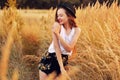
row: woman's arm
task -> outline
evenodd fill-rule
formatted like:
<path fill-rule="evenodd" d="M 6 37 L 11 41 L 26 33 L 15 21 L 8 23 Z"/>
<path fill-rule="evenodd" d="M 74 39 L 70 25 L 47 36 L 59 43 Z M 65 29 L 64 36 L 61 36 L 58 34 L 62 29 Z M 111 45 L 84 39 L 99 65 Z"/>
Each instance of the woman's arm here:
<path fill-rule="evenodd" d="M 75 45 L 76 44 L 80 34 L 80 29 L 77 28 L 75 31 L 75 33 L 73 37 L 73 38 L 69 44 L 64 40 L 63 39 L 60 35 L 61 34 L 57 34 L 57 36 L 60 41 L 62 45 L 65 49 L 66 50 L 69 52 L 73 50 Z"/>
<path fill-rule="evenodd" d="M 76 43 L 79 37 L 80 33 L 81 30 L 78 28 L 76 28 L 75 31 L 75 33 L 72 40 L 69 44 L 61 37 L 57 30 L 57 29 L 53 32 L 55 33 L 57 37 L 60 41 L 62 45 L 65 49 L 66 50 L 69 52 L 73 50 Z"/>
<path fill-rule="evenodd" d="M 60 66 L 60 69 L 63 70 L 64 69 L 61 55 L 62 54 L 60 48 L 58 40 L 58 38 L 57 38 L 55 33 L 53 31 L 52 34 L 54 46 L 56 53 L 57 59 Z M 53 29 L 54 31 L 55 27 L 60 27 L 60 25 L 56 22 L 55 22 L 52 29 Z"/>
<path fill-rule="evenodd" d="M 58 29 L 59 27 L 58 32 L 60 32 L 60 26 L 56 21 L 53 26 L 53 28 L 52 32 L 53 30 L 52 34 L 54 46 L 56 53 L 57 58 L 60 68 L 62 76 L 63 75 L 70 80 L 71 80 L 65 69 L 63 65 L 62 58 L 61 54 L 62 54 L 58 40 L 58 39 L 55 33 L 54 34 L 54 30 L 57 26 Z"/>

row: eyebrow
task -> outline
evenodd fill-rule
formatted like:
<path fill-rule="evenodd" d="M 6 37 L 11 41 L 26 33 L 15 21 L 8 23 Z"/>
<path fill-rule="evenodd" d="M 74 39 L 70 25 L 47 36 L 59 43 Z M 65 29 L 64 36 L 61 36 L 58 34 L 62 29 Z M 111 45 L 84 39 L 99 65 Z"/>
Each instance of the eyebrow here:
<path fill-rule="evenodd" d="M 56 14 L 58 15 L 62 15 L 64 14 L 58 13 Z"/>

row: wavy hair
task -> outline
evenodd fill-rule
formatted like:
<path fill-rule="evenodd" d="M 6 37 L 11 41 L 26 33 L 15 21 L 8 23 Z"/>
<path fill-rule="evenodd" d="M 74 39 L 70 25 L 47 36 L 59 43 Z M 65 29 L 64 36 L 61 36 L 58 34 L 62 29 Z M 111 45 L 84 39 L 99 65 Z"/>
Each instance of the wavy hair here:
<path fill-rule="evenodd" d="M 71 27 L 78 27 L 76 24 L 75 19 L 70 13 L 70 12 L 63 8 L 65 11 L 65 12 L 68 17 L 68 21 Z M 57 8 L 55 16 L 55 21 L 58 22 L 57 17 L 57 13 L 58 9 L 59 9 L 61 8 Z"/>

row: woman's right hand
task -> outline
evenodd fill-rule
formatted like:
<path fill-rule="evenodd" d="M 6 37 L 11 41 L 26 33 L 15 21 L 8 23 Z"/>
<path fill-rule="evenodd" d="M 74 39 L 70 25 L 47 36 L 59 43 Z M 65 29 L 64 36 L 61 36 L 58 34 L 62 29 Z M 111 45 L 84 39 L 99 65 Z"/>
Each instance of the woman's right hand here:
<path fill-rule="evenodd" d="M 71 79 L 65 69 L 61 69 L 61 76 L 63 76 L 67 79 L 64 80 L 71 80 Z"/>
<path fill-rule="evenodd" d="M 57 22 L 56 22 L 53 24 L 52 31 L 53 32 L 58 35 L 60 31 L 60 24 Z"/>

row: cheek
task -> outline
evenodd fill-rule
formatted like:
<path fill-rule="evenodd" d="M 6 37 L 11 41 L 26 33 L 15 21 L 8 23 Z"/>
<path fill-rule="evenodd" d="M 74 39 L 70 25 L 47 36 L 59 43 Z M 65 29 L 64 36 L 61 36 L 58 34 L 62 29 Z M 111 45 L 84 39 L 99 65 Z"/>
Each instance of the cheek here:
<path fill-rule="evenodd" d="M 62 24 L 67 22 L 68 20 L 69 19 L 65 16 L 61 17 L 58 17 L 58 18 L 59 23 L 63 23 Z"/>
<path fill-rule="evenodd" d="M 65 16 L 63 19 L 64 22 L 67 22 L 68 20 Z"/>

